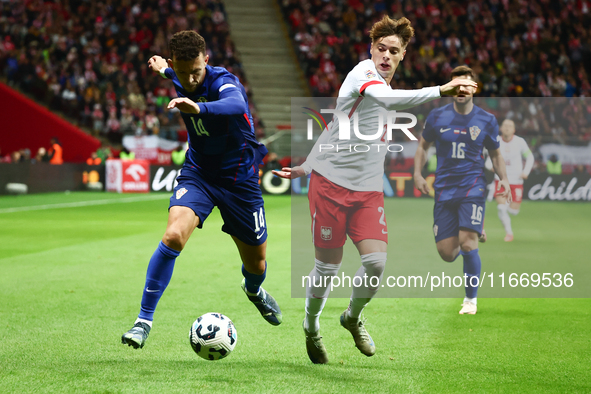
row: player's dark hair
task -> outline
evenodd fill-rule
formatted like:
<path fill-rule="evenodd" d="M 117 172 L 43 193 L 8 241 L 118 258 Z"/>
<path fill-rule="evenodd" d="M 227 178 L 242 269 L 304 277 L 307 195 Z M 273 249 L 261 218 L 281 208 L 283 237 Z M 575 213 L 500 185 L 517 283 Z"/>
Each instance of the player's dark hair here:
<path fill-rule="evenodd" d="M 201 54 L 205 55 L 205 41 L 203 37 L 196 32 L 191 30 L 186 30 L 175 33 L 172 37 L 169 43 L 169 48 L 171 53 L 171 57 L 175 60 L 187 61 L 196 59 Z"/>
<path fill-rule="evenodd" d="M 476 75 L 473 70 L 469 67 L 465 65 L 464 65 L 456 67 L 452 70 L 451 74 L 451 78 L 465 76 L 469 76 L 474 81 L 476 81 Z"/>
<path fill-rule="evenodd" d="M 397 20 L 393 19 L 386 15 L 379 21 L 373 25 L 370 31 L 370 37 L 373 44 L 380 40 L 381 38 L 396 35 L 400 38 L 403 48 L 406 48 L 411 39 L 414 35 L 414 29 L 411 25 L 411 23 L 407 18 L 403 17 Z"/>

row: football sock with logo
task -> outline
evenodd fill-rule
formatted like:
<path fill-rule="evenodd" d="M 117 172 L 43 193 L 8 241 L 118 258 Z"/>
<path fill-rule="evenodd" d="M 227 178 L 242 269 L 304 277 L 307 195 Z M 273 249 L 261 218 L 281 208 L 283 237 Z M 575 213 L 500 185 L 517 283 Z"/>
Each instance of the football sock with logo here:
<path fill-rule="evenodd" d="M 245 283 L 246 291 L 251 295 L 257 295 L 259 291 L 261 285 L 264 281 L 266 277 L 267 266 L 267 262 L 265 260 L 265 268 L 264 272 L 260 275 L 249 273 L 246 269 L 244 265 L 242 265 L 242 273 L 245 279 Z"/>
<path fill-rule="evenodd" d="M 348 316 L 355 319 L 359 319 L 363 310 L 378 291 L 385 267 L 387 257 L 387 253 L 383 252 L 377 252 L 368 254 L 361 255 L 362 264 L 356 273 L 353 281 L 356 283 L 362 283 L 362 286 L 354 286 L 353 289 L 348 310 Z"/>
<path fill-rule="evenodd" d="M 335 264 L 325 263 L 315 258 L 315 266 L 310 273 L 306 288 L 306 297 L 304 328 L 309 332 L 315 333 L 319 331 L 319 318 L 323 309 L 330 291 L 331 279 L 338 274 L 341 264 Z"/>
<path fill-rule="evenodd" d="M 465 289 L 467 298 L 477 298 L 478 284 L 479 284 L 477 280 L 471 278 L 476 277 L 479 279 L 481 271 L 481 260 L 479 254 L 479 249 L 475 249 L 468 252 L 461 251 L 463 258 L 463 270 L 466 277 L 466 285 Z"/>
<path fill-rule="evenodd" d="M 145 285 L 142 300 L 140 313 L 137 319 L 144 319 L 149 321 L 153 321 L 153 315 L 158 302 L 171 279 L 176 258 L 179 256 L 180 252 L 169 247 L 161 241 L 151 258 L 148 266 Z"/>
<path fill-rule="evenodd" d="M 498 212 L 498 216 L 505 230 L 506 234 L 512 234 L 511 219 L 508 213 L 510 207 L 506 204 L 500 204 L 497 206 Z"/>

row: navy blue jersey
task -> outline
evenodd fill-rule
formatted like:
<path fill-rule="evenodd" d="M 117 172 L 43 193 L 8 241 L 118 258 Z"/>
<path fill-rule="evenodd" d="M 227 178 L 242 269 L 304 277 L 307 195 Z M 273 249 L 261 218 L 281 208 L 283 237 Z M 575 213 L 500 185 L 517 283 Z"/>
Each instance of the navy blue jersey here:
<path fill-rule="evenodd" d="M 172 68 L 167 68 L 164 73 L 167 78 L 173 81 L 178 97 L 186 97 L 199 104 L 201 113 L 196 115 L 181 112 L 188 131 L 189 147 L 186 156 L 186 165 L 194 167 L 207 179 L 211 182 L 228 185 L 241 183 L 258 173 L 258 168 L 267 152 L 265 146 L 256 141 L 252 116 L 249 110 L 247 96 L 244 88 L 237 77 L 220 67 L 214 67 L 207 65 L 205 78 L 201 87 L 190 93 L 185 91 Z"/>
<path fill-rule="evenodd" d="M 455 198 L 484 195 L 485 187 L 483 146 L 490 150 L 495 150 L 499 148 L 499 139 L 498 124 L 495 116 L 475 106 L 468 115 L 457 114 L 452 103 L 431 111 L 426 120 L 422 136 L 427 142 L 435 142 L 437 159 L 436 179 L 434 185 L 436 201 L 445 201 Z"/>

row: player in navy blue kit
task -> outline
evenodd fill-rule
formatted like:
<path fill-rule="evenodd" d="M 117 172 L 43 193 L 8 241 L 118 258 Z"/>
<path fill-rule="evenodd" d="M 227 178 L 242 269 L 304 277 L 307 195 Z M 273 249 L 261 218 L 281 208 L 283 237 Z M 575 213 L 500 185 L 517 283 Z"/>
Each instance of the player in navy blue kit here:
<path fill-rule="evenodd" d="M 484 167 L 483 146 L 488 150 L 495 170 L 501 180 L 498 185 L 500 195 L 510 198 L 510 188 L 506 173 L 505 164 L 499 149 L 499 135 L 497 119 L 493 115 L 474 105 L 473 101 L 474 87 L 461 87 L 452 104 L 433 110 L 426 119 L 423 133 L 415 157 L 414 181 L 416 188 L 426 195 L 430 192 L 429 187 L 421 172 L 426 160 L 426 152 L 432 143 L 436 144 L 437 164 L 434 187 L 435 191 L 434 220 L 433 228 L 437 249 L 443 260 L 453 262 L 461 253 L 464 261 L 464 271 L 466 283 L 466 293 L 460 314 L 475 314 L 477 310 L 477 280 L 480 276 L 481 262 L 478 252 L 478 242 L 485 240 L 483 227 L 485 210 L 486 190 L 486 181 L 484 175 Z M 458 66 L 451 72 L 452 79 L 460 77 L 475 79 L 473 71 L 468 66 Z"/>
<path fill-rule="evenodd" d="M 223 68 L 209 66 L 203 37 L 193 31 L 180 31 L 172 37 L 169 44 L 172 59 L 166 60 L 159 56 L 152 56 L 148 63 L 151 69 L 173 82 L 178 96 L 169 103 L 168 108 L 180 110 L 189 133 L 189 147 L 182 170 L 170 201 L 168 223 L 164 236 L 149 262 L 139 315 L 132 329 L 122 335 L 122 342 L 137 349 L 143 347 L 151 329 L 155 308 L 171 278 L 175 262 L 195 228 L 201 228 L 215 205 L 220 210 L 224 223 L 222 230 L 231 236 L 236 244 L 243 263 L 242 272 L 244 277 L 242 288 L 266 321 L 273 325 L 279 325 L 282 321 L 282 315 L 276 300 L 261 287 L 266 275 L 266 248 L 267 230 L 263 200 L 258 182 L 259 166 L 267 152 L 266 148 L 255 140 L 252 116 L 249 110 L 246 93 L 238 78 Z"/>

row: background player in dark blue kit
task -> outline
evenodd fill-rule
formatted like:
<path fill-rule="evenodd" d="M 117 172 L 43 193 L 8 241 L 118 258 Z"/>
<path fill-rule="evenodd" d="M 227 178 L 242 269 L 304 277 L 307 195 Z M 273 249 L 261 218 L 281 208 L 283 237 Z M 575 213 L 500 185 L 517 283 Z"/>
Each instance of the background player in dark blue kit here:
<path fill-rule="evenodd" d="M 426 119 L 423 133 L 415 157 L 414 181 L 417 188 L 424 194 L 429 194 L 429 188 L 421 172 L 426 160 L 426 152 L 432 143 L 436 143 L 437 165 L 434 187 L 435 191 L 434 222 L 433 230 L 438 251 L 443 260 L 453 263 L 459 254 L 463 255 L 465 276 L 467 281 L 466 293 L 460 314 L 475 314 L 477 310 L 477 279 L 470 282 L 473 277 L 480 277 L 481 261 L 478 252 L 479 236 L 483 242 L 485 238 L 483 227 L 486 193 L 486 181 L 484 175 L 484 159 L 482 152 L 485 146 L 489 152 L 494 169 L 501 180 L 498 187 L 504 197 L 510 196 L 510 186 L 506 175 L 505 164 L 499 150 L 499 137 L 497 120 L 494 116 L 473 104 L 474 87 L 461 87 L 452 104 L 433 110 Z M 468 66 L 459 66 L 452 71 L 452 79 L 460 77 L 475 79 L 473 71 Z"/>
<path fill-rule="evenodd" d="M 253 122 L 248 106 L 246 92 L 237 78 L 223 68 L 207 66 L 208 57 L 205 53 L 205 40 L 194 31 L 180 31 L 173 36 L 169 44 L 172 59 L 166 60 L 159 56 L 153 56 L 149 61 L 150 68 L 173 81 L 178 97 L 169 102 L 168 109 L 179 108 L 189 133 L 189 147 L 182 170 L 170 201 L 168 223 L 164 236 L 149 262 L 139 316 L 132 329 L 122 335 L 122 342 L 136 348 L 143 347 L 152 326 L 153 315 L 157 304 L 171 278 L 175 261 L 196 227 L 201 228 L 214 206 L 218 207 L 224 222 L 222 230 L 230 235 L 236 244 L 243 263 L 242 270 L 244 277 L 242 288 L 266 321 L 273 325 L 279 325 L 282 321 L 282 314 L 275 300 L 261 286 L 266 274 L 266 245 L 267 231 L 263 201 L 258 182 L 258 167 L 267 152 L 266 148 L 255 140 Z"/>

